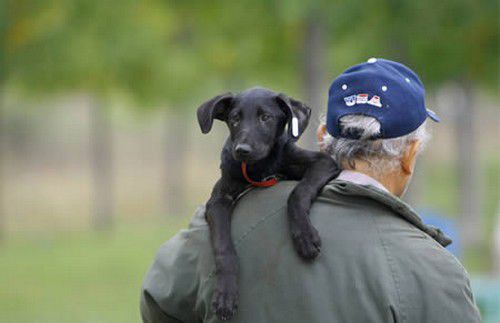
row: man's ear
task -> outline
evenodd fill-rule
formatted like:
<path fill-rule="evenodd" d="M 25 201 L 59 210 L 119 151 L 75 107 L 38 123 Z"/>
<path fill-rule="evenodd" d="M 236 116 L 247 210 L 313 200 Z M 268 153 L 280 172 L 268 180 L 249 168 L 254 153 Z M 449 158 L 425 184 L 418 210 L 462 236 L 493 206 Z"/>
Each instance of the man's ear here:
<path fill-rule="evenodd" d="M 415 140 L 415 141 L 410 142 L 408 147 L 401 159 L 401 166 L 403 173 L 407 175 L 411 175 L 413 172 L 415 165 L 416 159 L 421 142 L 419 140 Z"/>
<path fill-rule="evenodd" d="M 202 133 L 206 134 L 212 129 L 213 119 L 218 119 L 223 121 L 227 121 L 227 116 L 232 104 L 234 96 L 232 93 L 224 93 L 226 94 L 219 95 L 202 104 L 197 111 L 197 116 L 198 120 Z"/>
<path fill-rule="evenodd" d="M 277 101 L 281 108 L 287 116 L 287 125 L 289 134 L 291 137 L 296 139 L 300 137 L 300 136 L 306 128 L 308 124 L 311 114 L 311 109 L 305 104 L 286 95 L 281 93 L 276 98 Z"/>
<path fill-rule="evenodd" d="M 327 132 L 327 128 L 325 124 L 320 124 L 317 129 L 316 133 L 318 144 L 319 142 L 320 150 L 323 145 L 324 136 L 325 136 Z"/>

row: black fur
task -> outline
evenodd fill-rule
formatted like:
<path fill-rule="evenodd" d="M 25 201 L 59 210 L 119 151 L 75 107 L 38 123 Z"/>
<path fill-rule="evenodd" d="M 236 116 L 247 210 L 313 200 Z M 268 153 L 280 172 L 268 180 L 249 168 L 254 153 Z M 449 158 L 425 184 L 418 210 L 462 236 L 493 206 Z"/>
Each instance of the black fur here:
<path fill-rule="evenodd" d="M 217 278 L 212 304 L 218 318 L 225 321 L 235 315 L 238 305 L 238 261 L 230 232 L 230 221 L 235 199 L 249 186 L 241 171 L 241 164 L 244 160 L 248 165 L 248 176 L 255 181 L 260 181 L 272 175 L 279 175 L 287 179 L 300 181 L 289 196 L 287 210 L 292 241 L 297 252 L 304 260 L 312 260 L 318 256 L 321 246 L 321 241 L 317 231 L 311 224 L 308 215 L 312 203 L 325 183 L 339 175 L 340 170 L 331 157 L 323 153 L 304 150 L 294 144 L 307 126 L 311 109 L 304 104 L 285 95 L 261 88 L 254 88 L 235 95 L 228 93 L 214 97 L 199 107 L 197 113 L 200 126 L 203 133 L 209 132 L 215 119 L 225 121 L 229 127 L 230 135 L 225 144 L 221 154 L 221 177 L 215 185 L 210 198 L 206 205 L 206 218 L 210 228 L 211 240 L 214 253 Z M 292 120 L 295 116 L 298 120 L 298 134 L 295 138 L 292 133 Z"/>

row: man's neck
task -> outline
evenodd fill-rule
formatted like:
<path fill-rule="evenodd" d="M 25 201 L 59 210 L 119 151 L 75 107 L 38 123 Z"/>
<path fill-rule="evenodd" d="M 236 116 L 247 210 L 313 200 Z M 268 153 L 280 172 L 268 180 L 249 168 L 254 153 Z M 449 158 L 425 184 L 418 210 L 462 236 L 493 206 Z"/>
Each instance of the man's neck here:
<path fill-rule="evenodd" d="M 356 161 L 354 167 L 352 167 L 349 165 L 345 165 L 344 169 L 360 173 L 368 176 L 372 178 L 378 182 L 388 191 L 396 196 L 400 196 L 400 188 L 398 180 L 399 174 L 395 174 L 394 172 L 390 172 L 382 174 L 376 174 L 372 169 L 368 163 L 363 161 Z"/>
<path fill-rule="evenodd" d="M 389 192 L 382 184 L 373 178 L 363 173 L 352 170 L 346 170 L 344 169 L 339 175 L 336 179 L 351 182 L 360 185 L 370 185 L 379 189 L 386 192 Z"/>

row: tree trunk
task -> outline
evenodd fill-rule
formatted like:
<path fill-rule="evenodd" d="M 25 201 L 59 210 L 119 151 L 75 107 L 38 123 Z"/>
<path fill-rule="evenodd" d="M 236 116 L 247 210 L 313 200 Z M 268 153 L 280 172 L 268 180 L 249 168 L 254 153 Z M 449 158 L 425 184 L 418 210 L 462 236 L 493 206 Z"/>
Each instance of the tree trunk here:
<path fill-rule="evenodd" d="M 164 182 L 165 192 L 165 211 L 168 216 L 180 216 L 184 215 L 186 210 L 185 171 L 185 166 L 187 146 L 188 142 L 187 138 L 188 134 L 186 130 L 187 128 L 186 122 L 181 113 L 170 112 L 166 112 L 165 147 L 165 178 Z"/>
<path fill-rule="evenodd" d="M 91 169 L 93 181 L 93 198 L 92 221 L 93 227 L 97 230 L 107 230 L 111 229 L 113 222 L 113 204 L 114 200 L 113 187 L 113 166 L 112 161 L 113 147 L 112 128 L 110 112 L 102 106 L 100 102 L 92 99 L 90 107 L 91 118 L 90 130 L 91 160 Z"/>
<path fill-rule="evenodd" d="M 0 242 L 4 242 L 6 235 L 6 222 L 4 204 L 4 198 L 3 200 L 4 194 L 4 163 L 5 141 L 4 106 L 4 89 L 0 81 Z"/>
<path fill-rule="evenodd" d="M 326 67 L 326 55 L 324 35 L 325 29 L 320 15 L 313 15 L 312 13 L 306 21 L 304 38 L 303 43 L 303 73 L 302 77 L 303 83 L 303 90 L 305 98 L 305 102 L 311 107 L 312 113 L 308 128 L 302 137 L 302 145 L 310 149 L 316 149 L 316 144 L 317 140 L 315 135 L 317 126 L 320 125 L 318 121 L 321 113 L 326 110 L 326 99 L 327 89 L 325 73 Z"/>
<path fill-rule="evenodd" d="M 461 235 L 463 242 L 464 249 L 476 244 L 481 241 L 482 226 L 481 225 L 480 200 L 480 186 L 479 157 L 476 116 L 474 102 L 474 92 L 470 83 L 466 82 L 460 83 L 461 99 L 456 105 L 456 118 L 455 123 L 456 127 L 455 131 L 457 154 L 457 166 L 459 181 L 459 207 Z"/>
<path fill-rule="evenodd" d="M 6 49 L 7 47 L 6 36 L 9 25 L 9 12 L 8 7 L 10 3 L 6 1 L 0 1 L 0 69 L 1 73 L 0 78 L 0 242 L 5 240 L 6 232 L 6 223 L 4 203 L 3 197 L 4 197 L 4 169 L 5 137 L 4 110 L 5 98 L 5 86 L 8 75 L 7 53 Z"/>

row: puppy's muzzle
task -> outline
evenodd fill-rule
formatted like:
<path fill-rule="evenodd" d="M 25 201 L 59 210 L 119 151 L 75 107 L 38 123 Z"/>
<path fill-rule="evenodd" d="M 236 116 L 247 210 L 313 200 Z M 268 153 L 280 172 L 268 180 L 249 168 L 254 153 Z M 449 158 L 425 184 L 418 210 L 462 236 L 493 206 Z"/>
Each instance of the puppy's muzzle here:
<path fill-rule="evenodd" d="M 237 159 L 244 160 L 250 156 L 252 154 L 253 150 L 251 146 L 247 144 L 237 144 L 234 149 L 235 156 Z"/>

